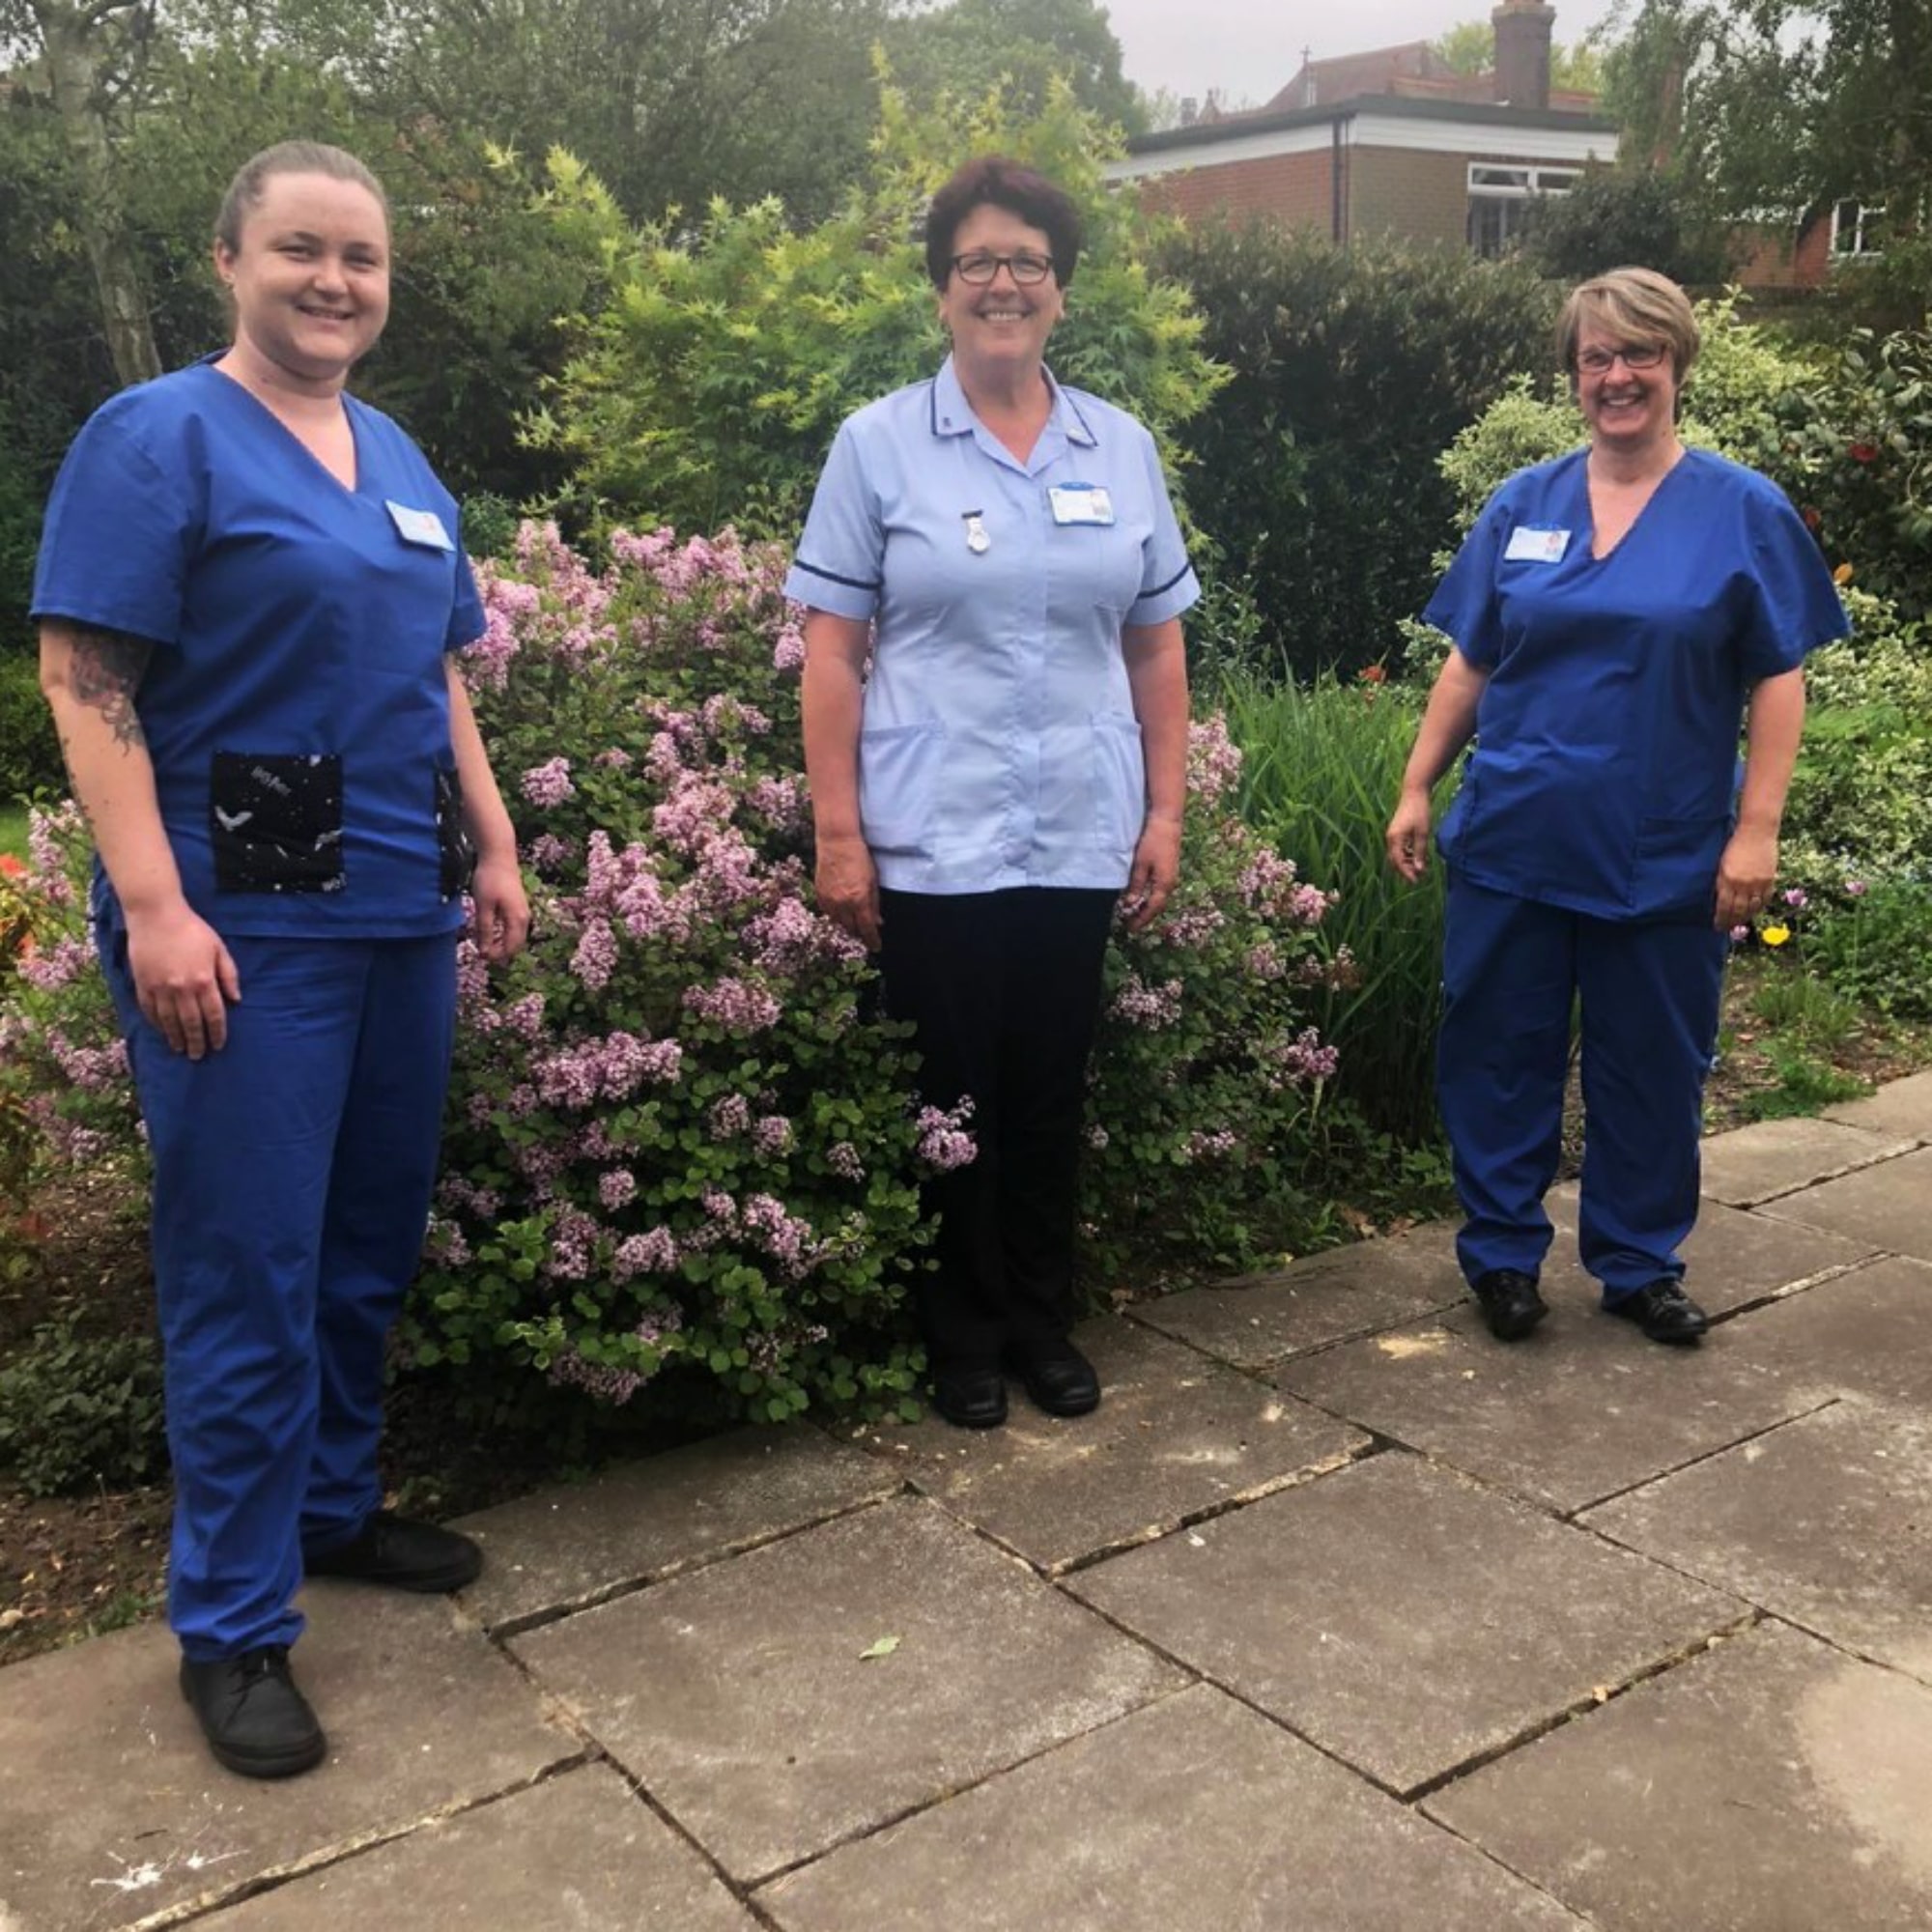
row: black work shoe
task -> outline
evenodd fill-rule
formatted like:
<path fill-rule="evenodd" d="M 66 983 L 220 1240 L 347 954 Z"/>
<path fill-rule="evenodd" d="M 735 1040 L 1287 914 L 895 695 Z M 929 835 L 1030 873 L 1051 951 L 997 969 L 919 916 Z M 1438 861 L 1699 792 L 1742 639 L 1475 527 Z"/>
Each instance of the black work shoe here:
<path fill-rule="evenodd" d="M 1606 1312 L 1634 1321 L 1650 1340 L 1670 1344 L 1695 1344 L 1706 1332 L 1710 1323 L 1706 1313 L 1685 1293 L 1677 1281 L 1662 1277 L 1634 1292 L 1604 1303 Z"/>
<path fill-rule="evenodd" d="M 378 1510 L 353 1540 L 320 1551 L 303 1551 L 304 1574 L 362 1581 L 421 1593 L 449 1593 L 473 1582 L 483 1569 L 483 1553 L 473 1542 L 456 1531 Z"/>
<path fill-rule="evenodd" d="M 932 1386 L 933 1407 L 945 1420 L 960 1428 L 983 1429 L 1001 1426 L 1008 1418 L 1008 1401 L 1005 1381 L 996 1366 L 951 1366 L 934 1370 Z"/>
<path fill-rule="evenodd" d="M 248 1777 L 272 1778 L 301 1774 L 319 1764 L 327 1753 L 327 1741 L 314 1714 L 293 1680 L 287 1646 L 267 1646 L 213 1662 L 181 1662 L 180 1683 L 214 1756 L 224 1767 Z"/>
<path fill-rule="evenodd" d="M 1516 1269 L 1488 1270 L 1471 1284 L 1472 1292 L 1481 1308 L 1492 1335 L 1502 1341 L 1517 1341 L 1528 1335 L 1548 1312 L 1534 1277 Z"/>
<path fill-rule="evenodd" d="M 1016 1345 L 1008 1350 L 1008 1363 L 1023 1384 L 1031 1401 L 1047 1414 L 1059 1417 L 1074 1417 L 1094 1411 L 1102 1397 L 1098 1377 L 1090 1361 L 1071 1342 L 1064 1339 L 1045 1344 Z"/>

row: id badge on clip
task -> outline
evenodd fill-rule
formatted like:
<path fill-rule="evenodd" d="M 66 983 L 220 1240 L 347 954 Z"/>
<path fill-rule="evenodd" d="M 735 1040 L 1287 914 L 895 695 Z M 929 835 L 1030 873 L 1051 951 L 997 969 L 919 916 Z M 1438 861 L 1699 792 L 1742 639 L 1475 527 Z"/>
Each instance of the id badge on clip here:
<path fill-rule="evenodd" d="M 1049 500 L 1054 522 L 1058 526 L 1112 526 L 1116 521 L 1110 493 L 1105 487 L 1077 482 L 1050 486 Z"/>
<path fill-rule="evenodd" d="M 1570 530 L 1518 526 L 1512 529 L 1505 552 L 1505 560 L 1519 561 L 1558 562 L 1564 557 L 1571 535 Z"/>
<path fill-rule="evenodd" d="M 385 498 L 385 506 L 403 541 L 415 546 L 445 552 L 453 551 L 455 547 L 439 515 L 433 510 L 412 508 Z"/>

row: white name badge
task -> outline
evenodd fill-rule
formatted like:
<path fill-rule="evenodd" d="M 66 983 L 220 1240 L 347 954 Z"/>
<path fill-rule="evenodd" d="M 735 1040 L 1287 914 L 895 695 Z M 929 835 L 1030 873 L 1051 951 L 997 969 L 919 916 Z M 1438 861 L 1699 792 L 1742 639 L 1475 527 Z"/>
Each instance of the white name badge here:
<path fill-rule="evenodd" d="M 412 508 L 385 498 L 385 505 L 400 535 L 406 543 L 446 552 L 452 551 L 455 547 L 438 514 L 434 511 Z"/>
<path fill-rule="evenodd" d="M 1571 534 L 1568 529 L 1541 528 L 1518 526 L 1512 530 L 1505 553 L 1506 560 L 1555 562 L 1564 556 Z"/>
<path fill-rule="evenodd" d="M 1049 497 L 1054 522 L 1060 526 L 1109 526 L 1116 523 L 1110 493 L 1105 487 L 1080 483 L 1067 483 L 1050 487 Z"/>

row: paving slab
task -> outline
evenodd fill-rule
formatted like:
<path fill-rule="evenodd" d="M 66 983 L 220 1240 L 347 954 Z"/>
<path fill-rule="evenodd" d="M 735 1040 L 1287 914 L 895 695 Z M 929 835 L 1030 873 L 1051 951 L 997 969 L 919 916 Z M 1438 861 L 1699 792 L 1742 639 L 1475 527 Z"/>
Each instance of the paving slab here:
<path fill-rule="evenodd" d="M 1904 1136 L 1920 1141 L 1932 1141 L 1932 1071 L 1925 1071 L 1887 1084 L 1869 1098 L 1834 1104 L 1824 1110 L 1826 1118 L 1875 1132 Z"/>
<path fill-rule="evenodd" d="M 1729 1351 L 1815 1399 L 1854 1393 L 1932 1409 L 1932 1264 L 1888 1256 L 1788 1298 L 1737 1316 L 1719 1331 Z"/>
<path fill-rule="evenodd" d="M 1300 1259 L 1282 1269 L 1248 1275 L 1134 1304 L 1132 1318 L 1239 1368 L 1263 1368 L 1299 1353 L 1410 1321 L 1457 1301 L 1465 1291 L 1454 1256 L 1454 1226 L 1438 1222 L 1395 1237 L 1379 1238 Z"/>
<path fill-rule="evenodd" d="M 1819 1279 L 1872 1259 L 1880 1250 L 1871 1241 L 1765 1218 L 1707 1198 L 1701 1204 L 1698 1221 L 1680 1251 L 1687 1268 L 1686 1289 L 1714 1316 L 1809 1286 Z M 1546 1205 L 1558 1233 L 1543 1275 L 1543 1290 L 1548 1299 L 1572 1301 L 1582 1311 L 1596 1308 L 1602 1296 L 1599 1285 L 1584 1271 L 1575 1250 L 1578 1205 L 1573 1188 L 1552 1192 Z M 1471 1303 L 1459 1308 L 1457 1326 L 1465 1326 L 1464 1314 L 1480 1328 L 1482 1319 Z"/>
<path fill-rule="evenodd" d="M 238 1778 L 213 1763 L 177 1686 L 178 1650 L 166 1630 L 149 1625 L 10 1666 L 0 1674 L 0 1927 L 26 1932 L 98 1932 L 197 1901 L 235 1896 L 262 1878 L 520 1786 L 581 1754 L 579 1743 L 543 1720 L 539 1695 L 479 1632 L 464 1627 L 447 1603 L 316 1582 L 303 1595 L 311 1626 L 296 1651 L 299 1677 L 329 1736 L 330 1757 L 318 1771 L 282 1782 Z"/>
<path fill-rule="evenodd" d="M 1913 1137 L 1883 1133 L 1827 1119 L 1793 1118 L 1757 1122 L 1706 1138 L 1701 1145 L 1701 1193 L 1742 1208 L 1856 1171 L 1912 1150 Z"/>
<path fill-rule="evenodd" d="M 1002 1430 L 967 1432 L 933 1419 L 882 1431 L 870 1439 L 917 1488 L 1053 1575 L 1100 1552 L 1139 1544 L 1208 1512 L 1339 1465 L 1370 1443 L 1365 1435 L 1163 1336 L 1111 1317 L 1083 1325 L 1076 1336 L 1100 1372 L 1105 1393 L 1101 1408 L 1090 1416 L 1057 1421 L 1035 1410 L 1015 1385 L 1009 1421 Z"/>
<path fill-rule="evenodd" d="M 1932 1690 L 1778 1624 L 1764 1624 L 1434 1795 L 1424 1808 L 1611 1932 L 1896 1932 L 1932 1922 Z"/>
<path fill-rule="evenodd" d="M 1563 1514 L 1585 1507 L 1818 1406 L 1830 1397 L 1792 1385 L 1784 1373 L 1732 1346 L 1729 1321 L 1694 1350 L 1666 1349 L 1649 1342 L 1632 1325 L 1574 1302 L 1559 1304 L 1528 1340 L 1505 1346 L 1462 1315 L 1358 1342 L 1273 1370 L 1269 1379 L 1325 1409 Z"/>
<path fill-rule="evenodd" d="M 1185 1681 L 1183 1675 L 925 1501 L 907 1497 L 837 1520 L 512 1639 L 512 1648 L 613 1755 L 735 1878 L 747 1884 L 1129 1711 Z"/>
<path fill-rule="evenodd" d="M 334 1864 L 194 1922 L 209 1932 L 318 1932 L 318 1928 L 386 1927 L 407 1922 L 412 1932 L 754 1932 L 756 1923 L 691 1847 L 666 1825 L 607 1767 L 579 1769 Z"/>
<path fill-rule="evenodd" d="M 1617 1541 L 1707 1579 L 1831 1640 L 1932 1683 L 1932 1419 L 1924 1410 L 1852 1399 L 1826 1408 L 1587 1513 L 1580 1520 Z"/>
<path fill-rule="evenodd" d="M 1867 1240 L 1891 1253 L 1932 1263 L 1932 1148 L 1923 1148 L 1834 1180 L 1781 1197 L 1759 1210 L 1768 1217 L 1822 1228 Z"/>
<path fill-rule="evenodd" d="M 1298 1733 L 1404 1796 L 1506 1746 L 1747 1618 L 1748 1606 L 1411 1456 L 1390 1453 L 1077 1576 L 1068 1587 L 1115 1620 L 1292 1726 Z"/>
<path fill-rule="evenodd" d="M 1166 1932 L 1195 1927 L 1233 1932 L 1527 1932 L 1584 1925 L 1554 1902 L 1219 1691 L 1205 1686 L 1183 1691 L 766 1887 L 756 1901 L 787 1932 L 851 1932 L 855 1926 L 892 1927 L 894 1932 L 1009 1932 L 1031 1925 L 1071 1932 Z"/>
<path fill-rule="evenodd" d="M 744 1429 L 611 1469 L 579 1486 L 552 1488 L 465 1519 L 457 1525 L 483 1545 L 489 1561 L 483 1577 L 463 1598 L 464 1607 L 495 1632 L 520 1628 L 821 1520 L 894 1492 L 896 1478 L 857 1448 L 835 1442 L 815 1427 L 797 1425 L 784 1428 Z"/>

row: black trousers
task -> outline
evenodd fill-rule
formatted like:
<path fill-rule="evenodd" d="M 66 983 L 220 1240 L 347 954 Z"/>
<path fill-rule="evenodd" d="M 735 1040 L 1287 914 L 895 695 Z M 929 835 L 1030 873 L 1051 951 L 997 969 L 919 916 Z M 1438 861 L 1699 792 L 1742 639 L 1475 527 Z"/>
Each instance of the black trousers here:
<path fill-rule="evenodd" d="M 1025 888 L 957 896 L 883 891 L 881 964 L 889 1011 L 916 1027 L 922 1097 L 944 1109 L 970 1095 L 978 1157 L 927 1182 L 924 1206 L 937 1216 L 936 1271 L 923 1275 L 915 1299 L 929 1352 L 935 1362 L 990 1365 L 1004 1350 L 1065 1337 L 1073 1320 L 1071 1282 L 1078 1167 L 1088 1065 L 1098 1016 L 1102 960 L 1118 894 L 1103 890 Z"/>

